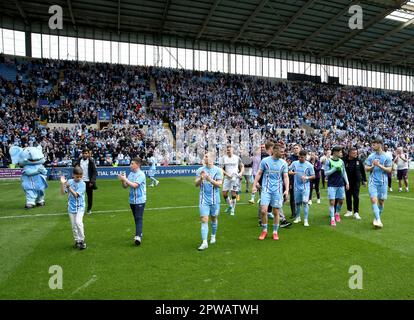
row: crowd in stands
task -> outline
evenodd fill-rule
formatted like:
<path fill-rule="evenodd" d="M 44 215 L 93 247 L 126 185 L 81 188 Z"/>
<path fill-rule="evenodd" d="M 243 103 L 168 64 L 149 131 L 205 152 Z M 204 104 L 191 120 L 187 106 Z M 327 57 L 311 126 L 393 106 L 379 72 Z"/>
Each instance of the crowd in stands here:
<path fill-rule="evenodd" d="M 362 154 L 369 152 L 369 140 L 374 135 L 381 135 L 392 148 L 402 146 L 414 157 L 414 110 L 414 94 L 399 92 L 386 92 L 382 90 L 373 90 L 356 87 L 333 86 L 324 84 L 289 82 L 272 82 L 268 80 L 246 76 L 168 69 L 157 69 L 155 73 L 157 80 L 157 93 L 167 106 L 167 110 L 158 111 L 164 119 L 169 119 L 171 126 L 178 123 L 185 128 L 185 132 L 197 128 L 207 131 L 211 129 L 217 130 L 221 128 L 252 129 L 260 130 L 263 136 L 284 141 L 289 144 L 298 143 L 304 146 L 309 150 L 321 153 L 335 144 L 346 146 L 358 145 Z M 276 133 L 278 128 L 288 128 L 292 129 L 288 134 Z M 292 130 L 302 128 L 305 124 L 308 130 Z"/>
<path fill-rule="evenodd" d="M 154 155 L 161 164 L 173 164 L 181 157 L 187 163 L 200 161 L 188 153 L 192 137 L 184 137 L 184 154 L 178 157 L 163 128 L 163 122 L 168 122 L 175 136 L 178 123 L 187 133 L 191 129 L 212 130 L 247 129 L 260 133 L 264 139 L 269 138 L 285 141 L 288 145 L 299 143 L 309 150 L 322 154 L 325 149 L 337 144 L 345 146 L 358 146 L 362 155 L 370 152 L 369 139 L 379 133 L 393 150 L 400 145 L 414 160 L 414 95 L 406 92 L 389 92 L 358 87 L 345 87 L 322 84 L 291 82 L 278 82 L 247 76 L 150 67 L 87 63 L 70 61 L 6 59 L 4 66 L 16 69 L 16 79 L 7 79 L 0 74 L 0 166 L 7 166 L 10 161 L 8 149 L 11 145 L 30 146 L 40 144 L 43 148 L 48 165 L 71 165 L 86 145 L 92 150 L 92 156 L 99 165 L 127 165 L 132 157 L 139 156 L 145 160 Z M 151 77 L 156 85 L 156 98 L 160 99 L 163 108 L 154 109 L 151 103 L 153 98 L 150 88 Z M 98 122 L 101 112 L 110 113 L 111 125 L 99 130 Z M 69 126 L 48 127 L 52 123 L 73 124 Z M 203 140 L 202 148 L 207 147 L 207 140 Z M 258 146 L 249 146 L 250 153 Z"/>
<path fill-rule="evenodd" d="M 155 148 L 155 143 L 153 135 L 146 139 L 144 133 L 144 128 L 149 128 L 150 132 L 159 127 L 159 121 L 152 121 L 146 117 L 146 108 L 152 97 L 147 94 L 149 90 L 150 69 L 146 67 L 138 67 L 104 64 L 91 64 L 68 61 L 13 60 L 4 63 L 16 68 L 16 79 L 6 79 L 0 75 L 0 134 L 1 152 L 0 165 L 6 166 L 9 161 L 8 148 L 12 145 L 29 146 L 41 144 L 46 155 L 47 165 L 70 165 L 80 154 L 83 147 L 88 146 L 93 150 L 93 155 L 98 165 L 110 165 L 114 164 L 127 165 L 134 156 L 142 156 Z M 91 125 L 96 125 L 100 110 L 110 113 L 112 126 L 103 130 L 91 129 Z M 49 128 L 45 123 L 53 123 L 74 124 L 68 128 Z"/>

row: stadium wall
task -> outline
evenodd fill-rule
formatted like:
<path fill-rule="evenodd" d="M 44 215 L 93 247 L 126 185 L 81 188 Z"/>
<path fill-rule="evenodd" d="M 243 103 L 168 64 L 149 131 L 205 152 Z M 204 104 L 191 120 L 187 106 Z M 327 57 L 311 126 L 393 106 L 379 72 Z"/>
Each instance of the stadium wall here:
<path fill-rule="evenodd" d="M 172 177 L 191 176 L 195 176 L 196 172 L 200 165 L 196 165 L 192 166 L 161 166 L 157 167 L 156 172 L 156 177 Z M 131 168 L 127 167 L 97 167 L 98 179 L 117 179 L 117 176 L 122 173 L 129 174 Z M 63 175 L 67 177 L 71 177 L 73 168 L 69 167 L 51 167 L 47 168 L 48 172 L 48 180 L 57 180 Z M 18 169 L 0 168 L 0 180 L 9 179 L 19 179 L 22 174 L 22 169 Z M 142 169 L 147 176 L 148 174 L 149 166 L 143 166 Z"/>
<path fill-rule="evenodd" d="M 201 165 L 193 165 L 189 166 L 159 166 L 156 170 L 156 177 L 176 177 L 195 176 L 196 171 Z M 129 174 L 131 168 L 127 167 L 97 167 L 98 179 L 117 179 L 117 176 L 122 173 Z M 47 168 L 48 172 L 48 180 L 58 180 L 63 175 L 67 177 L 71 177 L 73 168 L 69 167 L 53 167 Z M 0 180 L 13 179 L 20 179 L 22 173 L 22 169 L 0 168 Z M 147 176 L 150 168 L 149 166 L 143 166 L 142 169 Z M 414 161 L 411 161 L 409 166 L 410 170 L 414 170 Z"/>

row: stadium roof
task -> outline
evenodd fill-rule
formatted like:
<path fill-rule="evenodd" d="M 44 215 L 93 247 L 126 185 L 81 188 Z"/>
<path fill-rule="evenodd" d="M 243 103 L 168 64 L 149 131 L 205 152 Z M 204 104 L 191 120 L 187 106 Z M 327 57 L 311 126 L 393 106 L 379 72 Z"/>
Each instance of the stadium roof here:
<path fill-rule="evenodd" d="M 332 1 L 318 0 L 169 0 L 95 0 L 66 0 L 38 1 L 13 0 L 0 2 L 1 15 L 22 20 L 27 25 L 37 22 L 47 23 L 51 15 L 48 11 L 49 6 L 56 4 L 62 6 L 64 13 L 64 23 L 70 24 L 74 30 L 79 26 L 109 30 L 119 33 L 132 31 L 155 35 L 170 35 L 195 40 L 222 41 L 236 45 L 242 44 L 262 49 L 288 50 L 294 52 L 303 52 L 318 57 L 333 57 L 355 59 L 366 62 L 414 67 L 414 1 L 403 0 L 366 0 L 362 1 L 336 0 Z M 347 26 L 352 13 L 347 12 L 351 5 L 360 5 L 363 10 L 363 29 L 352 30 Z"/>

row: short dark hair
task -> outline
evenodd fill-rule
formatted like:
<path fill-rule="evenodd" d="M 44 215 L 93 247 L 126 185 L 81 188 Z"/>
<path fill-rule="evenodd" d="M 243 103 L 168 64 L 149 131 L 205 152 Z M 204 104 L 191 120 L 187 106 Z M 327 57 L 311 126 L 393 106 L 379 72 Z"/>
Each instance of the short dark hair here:
<path fill-rule="evenodd" d="M 73 175 L 82 175 L 83 173 L 83 169 L 79 166 L 75 166 L 73 170 Z"/>
<path fill-rule="evenodd" d="M 299 156 L 307 156 L 307 151 L 303 149 L 299 152 Z"/>
<path fill-rule="evenodd" d="M 142 162 L 142 161 L 139 157 L 135 157 L 130 161 L 136 163 L 137 165 L 141 166 Z"/>
<path fill-rule="evenodd" d="M 376 143 L 383 144 L 383 140 L 381 136 L 375 136 L 373 137 L 372 138 L 372 139 L 371 143 Z"/>
<path fill-rule="evenodd" d="M 331 148 L 333 149 L 330 151 L 334 152 L 337 152 L 342 151 L 343 147 L 342 149 L 342 146 L 337 145 Z"/>
<path fill-rule="evenodd" d="M 89 153 L 89 149 L 88 148 L 84 148 L 82 151 L 82 153 Z"/>

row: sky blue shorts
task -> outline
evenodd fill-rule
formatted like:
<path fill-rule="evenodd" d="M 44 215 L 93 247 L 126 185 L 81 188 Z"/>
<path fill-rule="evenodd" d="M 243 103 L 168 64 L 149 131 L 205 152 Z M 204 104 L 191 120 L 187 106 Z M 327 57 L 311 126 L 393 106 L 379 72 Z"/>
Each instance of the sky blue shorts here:
<path fill-rule="evenodd" d="M 302 191 L 294 191 L 294 195 L 295 203 L 307 203 L 309 200 L 310 195 L 310 191 L 308 190 L 304 190 Z"/>
<path fill-rule="evenodd" d="M 283 194 L 279 193 L 273 193 L 265 192 L 261 192 L 260 205 L 263 206 L 267 206 L 269 205 L 274 208 L 279 208 L 283 207 Z"/>
<path fill-rule="evenodd" d="M 220 208 L 220 204 L 214 204 L 212 205 L 199 205 L 200 216 L 218 216 L 219 214 Z"/>
<path fill-rule="evenodd" d="M 344 199 L 345 197 L 345 187 L 343 186 L 341 187 L 329 187 L 327 188 L 328 194 L 328 198 L 329 200 L 340 199 Z"/>
<path fill-rule="evenodd" d="M 375 197 L 378 199 L 383 199 L 383 200 L 387 199 L 387 196 L 388 188 L 387 184 L 381 185 L 369 184 L 368 187 L 368 189 L 370 197 Z"/>

